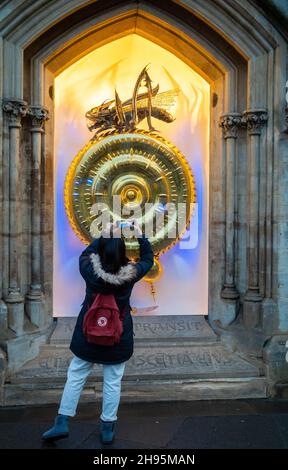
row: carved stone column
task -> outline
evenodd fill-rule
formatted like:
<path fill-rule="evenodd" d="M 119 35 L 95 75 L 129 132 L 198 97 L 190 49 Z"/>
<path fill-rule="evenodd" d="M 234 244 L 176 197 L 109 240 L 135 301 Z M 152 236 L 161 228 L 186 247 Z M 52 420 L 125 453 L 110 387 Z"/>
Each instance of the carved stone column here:
<path fill-rule="evenodd" d="M 44 311 L 42 307 L 43 297 L 41 282 L 41 261 L 40 257 L 41 243 L 41 166 L 41 149 L 42 135 L 44 132 L 43 125 L 44 121 L 48 119 L 48 110 L 39 106 L 29 106 L 28 114 L 31 118 L 32 127 L 31 128 L 32 145 L 31 180 L 31 267 L 31 282 L 29 290 L 26 296 L 26 301 L 25 305 L 26 311 L 32 323 L 41 328 L 45 325 Z"/>
<path fill-rule="evenodd" d="M 23 332 L 24 324 L 24 299 L 20 291 L 19 266 L 19 259 L 20 251 L 19 246 L 21 239 L 21 218 L 19 202 L 19 179 L 20 177 L 19 172 L 21 164 L 20 155 L 20 139 L 21 119 L 27 114 L 27 102 L 20 100 L 6 100 L 3 104 L 3 111 L 8 114 L 9 124 L 9 280 L 8 295 L 4 299 L 8 308 L 8 326 L 19 335 Z"/>
<path fill-rule="evenodd" d="M 221 116 L 220 121 L 220 126 L 223 130 L 223 134 L 226 145 L 226 174 L 225 221 L 225 273 L 224 284 L 221 293 L 221 297 L 231 301 L 235 301 L 239 298 L 239 294 L 235 284 L 235 214 L 236 196 L 235 192 L 236 182 L 236 176 L 235 172 L 236 162 L 236 141 L 239 128 L 241 124 L 241 113 L 228 113 Z M 230 321 L 234 320 L 236 313 L 236 301 L 234 307 Z"/>
<path fill-rule="evenodd" d="M 286 82 L 286 91 L 287 89 L 285 97 L 286 101 L 285 112 L 285 125 L 284 132 L 287 133 L 288 133 L 288 79 Z"/>
<path fill-rule="evenodd" d="M 248 203 L 247 226 L 247 232 L 248 236 L 247 241 L 248 282 L 248 287 L 244 297 L 243 312 L 243 319 L 246 326 L 250 328 L 260 326 L 261 316 L 261 307 L 262 297 L 260 292 L 259 279 L 259 216 L 260 172 L 260 137 L 262 128 L 267 120 L 267 112 L 263 109 L 257 109 L 255 110 L 249 110 L 244 113 L 244 122 L 246 123 L 248 132 Z"/>

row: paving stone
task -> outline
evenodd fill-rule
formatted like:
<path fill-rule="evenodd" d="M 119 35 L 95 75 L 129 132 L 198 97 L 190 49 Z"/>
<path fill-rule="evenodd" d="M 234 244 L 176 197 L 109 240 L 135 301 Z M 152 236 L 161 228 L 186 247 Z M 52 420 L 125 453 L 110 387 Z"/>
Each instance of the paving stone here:
<path fill-rule="evenodd" d="M 179 449 L 183 448 L 196 449 L 204 448 L 217 449 L 221 448 L 226 449 L 278 449 L 287 448 L 284 442 L 280 431 L 273 416 L 254 416 L 244 415 L 242 416 L 229 416 L 199 417 L 193 417 L 187 418 L 174 436 L 172 440 L 167 444 L 167 448 L 175 448 Z M 288 422 L 288 414 L 285 418 L 285 423 Z"/>
<path fill-rule="evenodd" d="M 255 406 L 251 406 L 250 400 L 229 400 L 219 402 L 205 401 L 186 404 L 172 402 L 159 405 L 155 403 L 120 404 L 116 429 L 116 440 L 111 447 L 117 449 L 135 449 L 160 448 L 164 449 L 231 448 L 247 449 L 251 448 L 288 448 L 288 401 L 284 402 L 264 400 L 253 400 Z M 70 419 L 70 434 L 68 438 L 52 443 L 43 442 L 40 435 L 53 424 L 56 410 L 56 406 L 31 407 L 27 410 L 20 408 L 0 409 L 0 449 L 100 449 L 108 447 L 102 445 L 99 439 L 99 408 L 85 404 L 79 406 L 77 417 Z M 255 414 L 258 402 L 262 413 Z M 15 416 L 18 411 L 18 422 Z"/>

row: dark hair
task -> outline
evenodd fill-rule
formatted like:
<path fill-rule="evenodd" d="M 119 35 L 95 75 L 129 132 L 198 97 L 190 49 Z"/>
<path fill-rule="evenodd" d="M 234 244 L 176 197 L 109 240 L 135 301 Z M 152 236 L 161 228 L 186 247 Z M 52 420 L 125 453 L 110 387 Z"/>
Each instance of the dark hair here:
<path fill-rule="evenodd" d="M 112 238 L 105 238 L 101 236 L 99 240 L 99 254 L 102 266 L 105 271 L 113 274 L 117 273 L 122 266 L 127 265 L 129 260 L 126 256 L 126 248 L 124 240 L 120 237 Z"/>

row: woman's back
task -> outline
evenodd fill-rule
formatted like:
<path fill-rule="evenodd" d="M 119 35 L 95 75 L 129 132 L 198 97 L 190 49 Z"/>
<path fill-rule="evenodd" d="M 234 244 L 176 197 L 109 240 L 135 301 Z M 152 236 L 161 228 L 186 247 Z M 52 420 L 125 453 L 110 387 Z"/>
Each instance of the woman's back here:
<path fill-rule="evenodd" d="M 114 364 L 126 361 L 133 355 L 133 323 L 131 315 L 130 297 L 134 284 L 144 277 L 153 265 L 154 255 L 149 241 L 143 234 L 137 238 L 140 248 L 140 260 L 136 263 L 128 262 L 120 267 L 117 272 L 107 272 L 102 264 L 100 256 L 101 250 L 101 237 L 93 241 L 81 254 L 79 260 L 79 266 L 80 272 L 86 283 L 86 294 L 78 317 L 73 336 L 71 341 L 70 348 L 75 355 L 87 361 L 105 364 Z M 113 293 L 117 304 L 121 311 L 125 306 L 126 313 L 123 322 L 123 333 L 119 343 L 113 346 L 101 346 L 93 344 L 87 342 L 83 333 L 83 319 L 86 312 L 93 300 L 93 296 L 98 292 L 105 294 Z"/>

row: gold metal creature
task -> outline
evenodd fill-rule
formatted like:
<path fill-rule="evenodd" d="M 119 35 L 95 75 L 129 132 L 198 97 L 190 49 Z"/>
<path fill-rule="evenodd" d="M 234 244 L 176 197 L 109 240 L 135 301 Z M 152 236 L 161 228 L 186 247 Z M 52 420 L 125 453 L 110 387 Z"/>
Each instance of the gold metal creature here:
<path fill-rule="evenodd" d="M 115 91 L 115 98 L 104 102 L 99 106 L 94 107 L 88 111 L 85 115 L 87 122 L 88 129 L 91 131 L 96 130 L 95 137 L 99 136 L 105 131 L 112 129 L 116 130 L 120 133 L 135 130 L 138 124 L 146 118 L 149 130 L 150 131 L 156 130 L 152 127 L 151 117 L 169 123 L 175 120 L 169 111 L 179 93 L 179 89 L 168 90 L 162 93 L 158 93 L 159 89 L 159 84 L 153 88 L 151 79 L 147 71 L 147 66 L 142 70 L 137 79 L 134 88 L 132 98 L 122 102 L 116 90 Z M 147 92 L 143 93 L 138 93 L 141 86 L 147 87 Z"/>
<path fill-rule="evenodd" d="M 187 160 L 177 147 L 162 136 L 152 125 L 152 117 L 170 124 L 174 119 L 170 112 L 179 93 L 178 89 L 158 93 L 159 85 L 153 87 L 146 65 L 137 78 L 131 98 L 122 102 L 116 90 L 114 99 L 92 108 L 85 114 L 88 128 L 95 133 L 88 143 L 80 150 L 71 163 L 65 180 L 64 195 L 66 212 L 71 225 L 76 234 L 84 243 L 88 244 L 101 233 L 97 215 L 94 210 L 95 203 L 102 205 L 108 213 L 110 222 L 119 219 L 119 214 L 115 213 L 113 204 L 114 196 L 119 196 L 122 205 L 132 211 L 138 206 L 142 210 L 140 216 L 133 215 L 140 224 L 147 224 L 155 229 L 149 237 L 155 256 L 155 263 L 144 279 L 151 284 L 151 292 L 154 299 L 155 293 L 154 282 L 161 276 L 163 269 L 158 257 L 176 244 L 186 230 L 193 212 L 193 205 L 196 201 L 196 192 L 195 181 Z M 139 255 L 139 245 L 136 239 L 125 239 L 128 256 L 136 260 Z M 170 202 L 176 207 L 184 206 L 184 218 L 178 210 L 171 216 L 167 210 Z M 144 119 L 147 119 L 148 130 L 137 127 Z M 170 229 L 177 228 L 176 235 L 171 238 Z M 162 222 L 159 226 L 159 210 L 163 215 Z M 144 93 L 139 93 L 142 86 L 148 90 Z M 120 218 L 129 218 L 131 215 L 123 216 Z"/>

